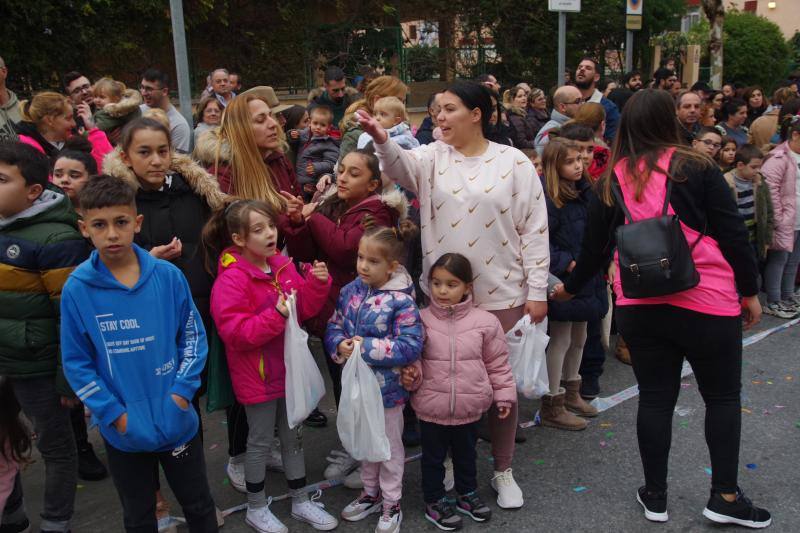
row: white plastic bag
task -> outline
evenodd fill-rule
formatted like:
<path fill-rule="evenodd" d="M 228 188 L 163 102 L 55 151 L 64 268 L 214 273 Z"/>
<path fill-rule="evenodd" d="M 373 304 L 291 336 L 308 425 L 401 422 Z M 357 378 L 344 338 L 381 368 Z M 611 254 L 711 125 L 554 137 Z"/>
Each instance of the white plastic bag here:
<path fill-rule="evenodd" d="M 288 424 L 292 429 L 300 425 L 317 406 L 325 393 L 325 383 L 317 365 L 308 347 L 308 334 L 300 327 L 297 316 L 296 301 L 296 295 L 292 294 L 287 297 L 286 304 L 289 311 L 289 316 L 286 321 L 284 345 L 284 355 L 286 372 L 285 379 L 285 396 Z"/>
<path fill-rule="evenodd" d="M 538 399 L 549 392 L 549 383 L 546 362 L 546 350 L 549 340 L 547 333 L 547 318 L 538 324 L 531 324 L 530 316 L 526 314 L 506 335 L 509 348 L 509 361 L 519 392 L 529 399 Z"/>
<path fill-rule="evenodd" d="M 353 352 L 344 366 L 342 373 L 342 392 L 338 409 L 337 422 L 337 429 L 344 448 L 354 459 L 362 461 L 381 462 L 388 460 L 391 456 L 390 444 L 385 432 L 385 425 L 383 401 L 378 381 L 372 370 L 362 357 L 360 343 L 356 342 Z"/>

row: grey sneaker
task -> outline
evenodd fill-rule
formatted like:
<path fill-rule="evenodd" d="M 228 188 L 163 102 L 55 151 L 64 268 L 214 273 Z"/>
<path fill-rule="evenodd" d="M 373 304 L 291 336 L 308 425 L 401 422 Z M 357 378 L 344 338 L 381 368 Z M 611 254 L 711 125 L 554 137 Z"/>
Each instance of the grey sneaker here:
<path fill-rule="evenodd" d="M 383 500 L 381 495 L 371 496 L 363 492 L 360 496 L 349 504 L 342 510 L 341 515 L 342 519 L 352 522 L 360 521 L 368 516 L 381 510 Z"/>
<path fill-rule="evenodd" d="M 453 503 L 445 497 L 433 504 L 426 505 L 426 511 L 425 518 L 443 531 L 451 531 L 460 530 L 463 524 L 461 517 L 456 514 Z"/>
<path fill-rule="evenodd" d="M 763 306 L 763 314 L 774 316 L 783 319 L 794 319 L 798 314 L 797 309 L 785 306 L 783 302 L 773 302 Z"/>

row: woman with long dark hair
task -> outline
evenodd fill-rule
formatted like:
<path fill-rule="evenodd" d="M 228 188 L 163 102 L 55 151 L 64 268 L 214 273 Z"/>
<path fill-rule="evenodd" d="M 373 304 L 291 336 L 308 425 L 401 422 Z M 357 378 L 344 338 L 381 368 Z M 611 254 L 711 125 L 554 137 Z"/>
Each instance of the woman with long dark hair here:
<path fill-rule="evenodd" d="M 608 171 L 599 185 L 600 198 L 591 202 L 581 254 L 569 280 L 555 289 L 550 297 L 561 302 L 569 299 L 601 269 L 616 248 L 615 230 L 626 223 L 626 218 L 637 221 L 660 216 L 669 192 L 668 212 L 678 214 L 700 281 L 694 288 L 647 298 L 632 297 L 619 261 L 620 251 L 614 255 L 618 274 L 614 282 L 617 310 L 617 326 L 628 345 L 640 393 L 637 420 L 637 434 L 646 483 L 636 493 L 648 521 L 667 521 L 667 471 L 673 412 L 680 390 L 681 370 L 685 357 L 691 364 L 706 407 L 705 433 L 712 464 L 711 495 L 703 514 L 712 521 L 758 528 L 772 523 L 768 511 L 755 507 L 739 488 L 737 479 L 741 423 L 742 325 L 749 328 L 760 320 L 756 258 L 741 216 L 719 169 L 706 157 L 683 146 L 672 100 L 666 92 L 651 89 L 638 91 L 628 102 L 623 112 Z"/>

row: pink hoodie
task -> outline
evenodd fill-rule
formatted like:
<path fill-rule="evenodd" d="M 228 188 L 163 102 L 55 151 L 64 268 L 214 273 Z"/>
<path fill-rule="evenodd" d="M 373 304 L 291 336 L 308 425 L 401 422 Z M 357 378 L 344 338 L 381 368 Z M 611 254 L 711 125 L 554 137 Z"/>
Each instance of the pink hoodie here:
<path fill-rule="evenodd" d="M 493 402 L 499 407 L 509 407 L 517 401 L 516 386 L 508 360 L 508 347 L 505 335 L 498 319 L 490 313 L 475 307 L 471 297 L 452 307 L 443 307 L 434 302 L 420 313 L 425 329 L 425 341 L 422 358 L 414 364 L 421 376 L 413 385 L 412 405 L 418 417 L 422 420 L 443 425 L 462 425 L 477 421 L 490 407 Z"/>
<path fill-rule="evenodd" d="M 106 154 L 110 153 L 113 149 L 105 133 L 96 127 L 87 132 L 87 139 L 92 146 L 91 154 L 96 162 L 98 170 L 101 170 L 103 166 L 103 160 Z M 29 145 L 41 152 L 45 153 L 44 148 L 32 137 L 25 135 L 19 135 L 19 141 Z"/>
<path fill-rule="evenodd" d="M 227 248 L 220 257 L 218 275 L 211 292 L 211 313 L 220 336 L 225 346 L 229 369 L 235 396 L 240 403 L 247 405 L 266 402 L 285 396 L 284 333 L 286 320 L 275 308 L 280 294 L 288 295 L 292 289 L 296 289 L 298 318 L 301 323 L 319 312 L 326 301 L 331 282 L 330 277 L 324 284 L 316 279 L 307 268 L 305 280 L 296 270 L 290 258 L 276 254 L 268 259 L 271 272 L 266 274 L 241 256 L 236 248 Z"/>

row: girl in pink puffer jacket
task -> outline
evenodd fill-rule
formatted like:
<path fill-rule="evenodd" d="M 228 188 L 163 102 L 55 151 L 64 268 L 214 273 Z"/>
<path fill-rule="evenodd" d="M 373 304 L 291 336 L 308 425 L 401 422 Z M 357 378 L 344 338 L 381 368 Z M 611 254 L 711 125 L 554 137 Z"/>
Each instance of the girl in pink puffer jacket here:
<path fill-rule="evenodd" d="M 427 519 L 443 529 L 457 528 L 461 521 L 455 511 L 465 514 L 480 522 L 487 520 L 492 512 L 477 496 L 476 459 L 477 422 L 494 402 L 502 418 L 506 418 L 517 399 L 515 383 L 508 360 L 508 348 L 504 332 L 498 319 L 493 315 L 474 306 L 470 294 L 473 277 L 470 261 L 460 254 L 448 253 L 439 258 L 430 269 L 430 306 L 420 312 L 426 336 L 421 360 L 403 370 L 403 384 L 413 393 L 412 404 L 420 421 L 422 446 L 422 480 Z M 452 455 L 458 496 L 455 509 L 446 497 L 443 482 L 445 471 L 444 462 L 449 450 Z"/>

